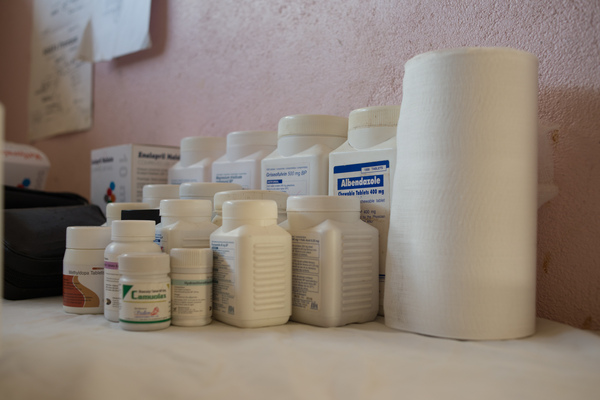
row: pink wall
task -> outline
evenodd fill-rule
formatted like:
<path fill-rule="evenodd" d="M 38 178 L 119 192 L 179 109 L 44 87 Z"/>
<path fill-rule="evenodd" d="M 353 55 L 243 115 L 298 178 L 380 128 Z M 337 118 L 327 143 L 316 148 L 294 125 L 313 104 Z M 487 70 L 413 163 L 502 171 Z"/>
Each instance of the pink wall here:
<path fill-rule="evenodd" d="M 130 142 L 177 145 L 182 137 L 196 135 L 225 135 L 232 130 L 275 129 L 280 116 L 301 113 L 322 113 L 344 116 L 357 107 L 401 103 L 403 64 L 414 55 L 430 50 L 462 46 L 508 46 L 530 51 L 540 58 L 540 118 L 558 123 L 561 127 L 553 136 L 556 161 L 555 179 L 560 189 L 560 195 L 539 210 L 538 279 L 538 315 L 584 328 L 600 329 L 600 2 L 593 0 L 557 0 L 513 2 L 487 0 L 474 5 L 469 2 L 430 0 L 396 2 L 347 0 L 314 1 L 239 1 L 153 0 L 151 31 L 154 49 L 95 65 L 94 126 L 90 131 L 36 142 L 52 161 L 48 190 L 73 191 L 89 197 L 89 152 L 93 148 Z M 0 1 L 0 99 L 7 109 L 7 141 L 26 142 L 26 120 L 31 0 L 25 1 Z"/>

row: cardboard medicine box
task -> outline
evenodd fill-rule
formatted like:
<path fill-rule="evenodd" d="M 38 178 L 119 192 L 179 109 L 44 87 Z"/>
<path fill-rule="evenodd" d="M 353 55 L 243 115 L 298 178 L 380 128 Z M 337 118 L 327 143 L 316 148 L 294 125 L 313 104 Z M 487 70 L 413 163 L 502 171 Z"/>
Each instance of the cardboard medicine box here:
<path fill-rule="evenodd" d="M 46 155 L 38 149 L 29 145 L 6 142 L 3 149 L 4 180 L 4 184 L 16 187 L 40 190 L 44 189 L 50 167 L 50 163 Z"/>
<path fill-rule="evenodd" d="M 114 202 L 141 202 L 143 186 L 149 184 L 166 184 L 168 180 L 168 169 L 178 161 L 180 157 L 179 147 L 135 144 L 127 144 L 91 150 L 91 203 L 98 205 L 101 209 L 105 209 L 107 203 Z"/>

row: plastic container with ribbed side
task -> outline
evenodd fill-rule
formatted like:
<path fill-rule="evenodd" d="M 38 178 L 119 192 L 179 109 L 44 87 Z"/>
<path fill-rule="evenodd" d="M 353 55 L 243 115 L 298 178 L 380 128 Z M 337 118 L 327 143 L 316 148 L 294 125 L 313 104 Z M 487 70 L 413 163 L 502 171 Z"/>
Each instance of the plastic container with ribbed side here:
<path fill-rule="evenodd" d="M 226 139 L 223 137 L 210 137 L 194 136 L 181 139 L 180 152 L 180 161 L 170 168 L 168 172 L 168 182 L 171 184 L 180 184 L 188 182 L 211 182 L 212 174 L 212 163 L 226 153 Z"/>
<path fill-rule="evenodd" d="M 169 254 L 172 248 L 209 248 L 210 242 L 210 234 L 217 229 L 217 226 L 211 222 L 212 216 L 212 202 L 205 200 L 166 199 L 160 202 L 161 223 L 156 226 L 155 239 L 160 236 L 160 246 L 163 252 Z"/>
<path fill-rule="evenodd" d="M 171 280 L 168 275 L 170 271 L 170 263 L 169 256 L 165 254 L 147 253 L 127 253 L 119 256 L 118 260 L 122 274 L 119 280 L 120 305 L 119 310 L 119 325 L 123 330 L 138 331 L 144 331 L 164 329 L 170 326 L 171 320 Z"/>
<path fill-rule="evenodd" d="M 191 249 L 175 248 L 170 251 L 171 263 L 172 316 L 171 324 L 181 326 L 203 326 L 210 323 L 212 314 L 213 254 L 211 249 Z"/>
<path fill-rule="evenodd" d="M 236 183 L 241 185 L 243 189 L 261 189 L 261 160 L 275 150 L 277 146 L 277 132 L 273 131 L 240 131 L 238 132 L 232 132 L 227 135 L 227 147 L 226 154 L 214 162 L 212 166 L 212 181 L 222 183 Z"/>
<path fill-rule="evenodd" d="M 154 253 L 161 253 L 160 247 L 153 242 L 155 234 L 155 223 L 151 221 L 127 220 L 117 220 L 112 223 L 111 242 L 106 248 L 104 252 L 104 296 L 105 300 L 104 313 L 105 318 L 112 322 L 118 322 L 119 318 L 119 279 L 121 275 L 119 268 L 118 256 L 125 253 L 135 252 Z"/>
<path fill-rule="evenodd" d="M 179 199 L 179 185 L 165 184 L 152 184 L 150 185 L 145 185 L 143 188 L 143 202 L 148 204 L 152 208 L 159 208 L 161 200 L 166 199 Z"/>
<path fill-rule="evenodd" d="M 359 198 L 361 203 L 361 219 L 379 230 L 380 235 L 379 246 L 379 275 L 380 299 L 379 314 L 383 316 L 383 301 L 385 281 L 385 268 L 393 176 L 396 164 L 396 133 L 400 110 L 400 106 L 378 106 L 353 110 L 350 114 L 349 121 L 348 141 L 329 154 L 329 196 L 350 196 Z"/>
<path fill-rule="evenodd" d="M 113 203 L 108 203 L 106 206 L 106 216 L 107 222 L 102 226 L 106 226 L 110 227 L 113 220 L 122 220 L 122 210 L 132 210 L 149 209 L 151 208 L 148 203 L 130 202 L 115 202 Z"/>
<path fill-rule="evenodd" d="M 291 235 L 277 224 L 277 204 L 271 200 L 236 200 L 223 203 L 223 225 L 211 235 L 211 247 L 213 251 L 213 318 L 231 325 L 247 328 L 261 327 L 285 324 L 291 315 Z"/>
<path fill-rule="evenodd" d="M 286 206 L 288 194 L 283 192 L 262 190 L 229 190 L 231 191 L 220 192 L 214 195 L 214 217 L 212 222 L 218 226 L 222 226 L 222 206 L 225 201 L 236 200 L 272 200 L 276 202 L 278 210 L 277 225 L 286 220 Z"/>
<path fill-rule="evenodd" d="M 378 230 L 360 219 L 360 203 L 357 197 L 312 196 L 294 196 L 288 198 L 287 210 L 289 219 L 280 225 L 288 230 L 292 236 L 292 275 L 293 279 L 292 320 L 308 324 L 326 327 L 340 326 L 352 323 L 361 323 L 371 321 L 376 318 L 379 304 L 378 283 Z"/>
<path fill-rule="evenodd" d="M 293 195 L 328 195 L 328 175 L 329 153 L 344 143 L 347 137 L 348 119 L 343 117 L 324 115 L 294 115 L 285 117 L 279 120 L 277 149 L 261 161 L 261 189 L 266 190 L 280 191 Z"/>
<path fill-rule="evenodd" d="M 66 248 L 63 260 L 63 308 L 65 312 L 79 314 L 102 314 L 104 309 L 104 252 L 111 240 L 111 228 L 107 226 L 78 226 L 66 228 Z"/>

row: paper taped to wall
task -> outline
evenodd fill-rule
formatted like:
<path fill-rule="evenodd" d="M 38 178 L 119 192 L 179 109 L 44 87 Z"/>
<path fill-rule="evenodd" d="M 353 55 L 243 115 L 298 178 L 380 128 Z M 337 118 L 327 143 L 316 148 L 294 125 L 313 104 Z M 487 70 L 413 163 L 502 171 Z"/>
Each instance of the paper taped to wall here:
<path fill-rule="evenodd" d="M 92 65 L 81 61 L 76 58 L 82 33 L 91 10 L 90 3 L 84 0 L 61 0 L 55 1 L 35 0 L 33 4 L 33 21 L 32 28 L 29 96 L 29 140 L 37 140 L 63 133 L 85 130 L 91 128 L 92 86 Z"/>
<path fill-rule="evenodd" d="M 124 1 L 120 0 L 94 0 L 92 7 L 92 14 L 86 24 L 78 52 L 79 59 L 90 62 L 107 61 L 117 57 L 151 47 L 149 28 L 151 0 Z"/>

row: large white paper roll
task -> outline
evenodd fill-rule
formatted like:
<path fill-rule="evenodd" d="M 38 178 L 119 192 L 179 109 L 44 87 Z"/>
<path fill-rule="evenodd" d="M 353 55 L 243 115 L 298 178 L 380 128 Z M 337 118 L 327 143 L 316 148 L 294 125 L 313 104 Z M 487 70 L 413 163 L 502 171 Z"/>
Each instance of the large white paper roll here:
<path fill-rule="evenodd" d="M 536 233 L 537 209 L 537 58 L 530 53 L 506 48 L 462 48 L 421 54 L 406 62 L 403 86 L 403 96 L 397 134 L 397 159 L 388 242 L 385 300 L 385 324 L 392 328 L 443 337 L 474 340 L 519 338 L 533 334 L 535 330 Z"/>

